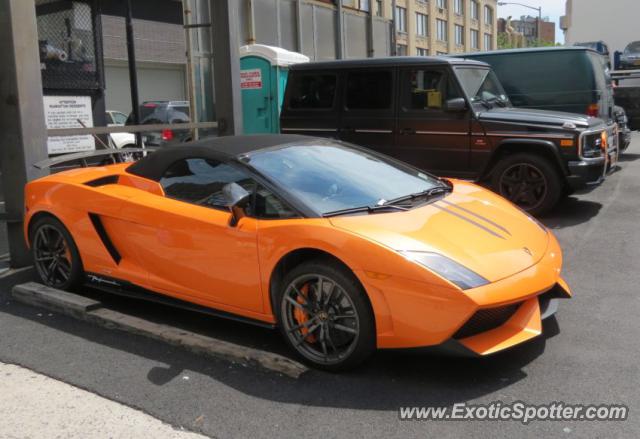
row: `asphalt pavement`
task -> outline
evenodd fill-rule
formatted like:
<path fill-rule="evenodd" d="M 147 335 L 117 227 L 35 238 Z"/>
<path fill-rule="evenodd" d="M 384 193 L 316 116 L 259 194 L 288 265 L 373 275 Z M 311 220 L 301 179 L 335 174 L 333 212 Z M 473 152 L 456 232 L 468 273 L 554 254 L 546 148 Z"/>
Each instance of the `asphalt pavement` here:
<path fill-rule="evenodd" d="M 558 237 L 565 253 L 564 276 L 574 292 L 574 298 L 561 303 L 557 318 L 546 321 L 544 335 L 522 346 L 486 359 L 465 359 L 406 352 L 379 352 L 363 367 L 347 374 L 331 374 L 313 371 L 294 379 L 268 372 L 211 359 L 141 337 L 102 328 L 9 301 L 7 285 L 0 284 L 0 362 L 16 364 L 137 409 L 171 425 L 215 437 L 227 438 L 298 437 L 455 437 L 640 437 L 640 295 L 640 220 L 640 136 L 636 135 L 618 170 L 592 192 L 568 197 L 554 213 L 542 219 Z M 458 402 L 479 403 L 519 401 L 539 404 L 560 401 L 576 404 L 625 404 L 630 408 L 627 421 L 594 422 L 580 421 L 533 421 L 526 426 L 516 421 L 399 421 L 399 406 L 449 406 Z M 241 344 L 287 354 L 287 349 L 276 332 L 120 299 L 111 299 L 113 307 L 131 310 L 152 319 L 211 334 Z"/>

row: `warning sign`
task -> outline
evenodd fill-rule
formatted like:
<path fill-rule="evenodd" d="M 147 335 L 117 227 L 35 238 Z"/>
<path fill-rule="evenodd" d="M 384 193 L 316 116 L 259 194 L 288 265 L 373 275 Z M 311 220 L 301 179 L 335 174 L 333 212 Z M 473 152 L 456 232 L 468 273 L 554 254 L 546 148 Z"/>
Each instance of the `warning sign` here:
<path fill-rule="evenodd" d="M 262 89 L 262 78 L 260 69 L 250 69 L 248 70 L 242 70 L 240 73 L 240 85 L 241 89 Z"/>
<path fill-rule="evenodd" d="M 77 121 L 80 120 L 88 127 L 93 127 L 93 118 L 91 97 L 87 96 L 44 96 L 45 121 L 48 129 L 65 128 L 80 128 L 83 126 Z M 77 135 L 75 136 L 61 136 L 49 137 L 47 144 L 49 154 L 55 154 L 95 150 L 95 141 L 92 135 Z"/>

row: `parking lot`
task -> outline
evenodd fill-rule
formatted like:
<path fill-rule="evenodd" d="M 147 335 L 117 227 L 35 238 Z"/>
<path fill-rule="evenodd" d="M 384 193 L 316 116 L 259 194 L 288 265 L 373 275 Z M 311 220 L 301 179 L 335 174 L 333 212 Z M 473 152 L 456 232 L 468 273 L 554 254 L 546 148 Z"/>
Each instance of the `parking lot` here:
<path fill-rule="evenodd" d="M 636 230 L 640 213 L 640 137 L 636 134 L 629 150 L 622 157 L 619 169 L 591 193 L 571 196 L 542 221 L 556 233 L 565 253 L 564 276 L 574 291 L 574 299 L 562 302 L 556 319 L 546 321 L 544 336 L 513 350 L 484 359 L 460 359 L 415 352 L 380 352 L 362 368 L 347 374 L 333 374 L 311 371 L 297 379 L 201 356 L 156 341 L 95 326 L 11 301 L 6 283 L 0 292 L 0 361 L 20 365 L 141 410 L 177 427 L 200 432 L 213 437 L 272 437 L 283 436 L 325 437 L 460 436 L 507 437 L 518 436 L 639 437 L 640 427 L 636 414 L 640 406 L 639 386 L 640 330 L 636 316 L 640 313 L 638 261 L 640 257 L 640 235 Z M 626 404 L 629 408 L 629 420 L 613 422 L 551 422 L 535 421 L 527 425 L 512 421 L 500 423 L 485 421 L 399 421 L 398 409 L 402 406 L 448 406 L 460 402 L 487 403 L 498 400 L 508 402 L 519 400 L 536 404 L 558 401 L 586 404 Z M 244 345 L 289 355 L 278 333 L 226 321 L 112 298 L 110 306 L 132 310 L 150 319 L 172 324 Z"/>

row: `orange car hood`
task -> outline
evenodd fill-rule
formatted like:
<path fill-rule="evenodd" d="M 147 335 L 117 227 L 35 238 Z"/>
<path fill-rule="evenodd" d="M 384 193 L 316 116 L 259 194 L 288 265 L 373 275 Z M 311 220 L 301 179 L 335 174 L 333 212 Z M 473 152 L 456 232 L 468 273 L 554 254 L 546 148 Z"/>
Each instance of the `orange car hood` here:
<path fill-rule="evenodd" d="M 455 182 L 454 191 L 443 199 L 410 211 L 364 215 L 330 217 L 330 221 L 336 227 L 351 231 L 395 250 L 429 251 L 442 254 L 458 262 L 489 280 L 494 282 L 524 270 L 538 262 L 547 250 L 549 235 L 537 223 L 501 197 L 470 183 Z"/>

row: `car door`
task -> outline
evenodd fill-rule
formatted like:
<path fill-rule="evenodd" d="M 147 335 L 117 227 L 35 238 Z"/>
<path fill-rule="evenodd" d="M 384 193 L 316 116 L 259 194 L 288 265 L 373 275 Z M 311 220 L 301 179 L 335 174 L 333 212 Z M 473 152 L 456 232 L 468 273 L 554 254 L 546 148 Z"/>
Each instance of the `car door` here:
<path fill-rule="evenodd" d="M 447 67 L 417 66 L 400 69 L 400 100 L 398 108 L 398 128 L 396 139 L 394 156 L 418 167 L 440 175 L 466 177 L 469 173 L 470 133 L 470 112 L 468 108 L 463 111 L 448 111 L 447 101 L 464 96 Z"/>
<path fill-rule="evenodd" d="M 243 216 L 235 226 L 231 226 L 229 221 L 231 216 L 226 206 L 221 187 L 234 181 L 252 192 L 255 183 L 243 170 L 230 164 L 203 158 L 179 159 L 166 169 L 160 182 L 166 196 L 143 194 L 132 199 L 123 207 L 121 216 L 133 224 L 129 236 L 143 267 L 149 272 L 149 284 L 154 288 L 184 299 L 214 305 L 226 305 L 227 309 L 262 312 L 263 308 L 259 284 L 259 271 L 257 249 L 257 219 Z"/>
<path fill-rule="evenodd" d="M 393 155 L 396 125 L 395 112 L 395 97 L 397 93 L 394 93 L 395 75 L 396 70 L 392 68 L 384 69 L 357 69 L 346 72 L 342 113 L 340 128 L 340 139 L 349 142 L 367 147 L 386 154 Z"/>

